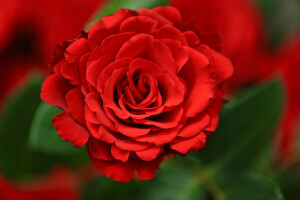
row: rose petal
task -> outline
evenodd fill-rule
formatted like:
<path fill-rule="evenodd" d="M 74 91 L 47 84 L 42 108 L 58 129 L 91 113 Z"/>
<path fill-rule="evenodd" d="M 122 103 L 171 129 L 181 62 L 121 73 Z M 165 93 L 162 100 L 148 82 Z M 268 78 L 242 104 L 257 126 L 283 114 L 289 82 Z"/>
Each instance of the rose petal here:
<path fill-rule="evenodd" d="M 153 146 L 143 151 L 140 151 L 136 152 L 136 154 L 141 160 L 146 161 L 151 161 L 157 158 L 157 157 L 161 150 L 161 147 L 159 146 Z"/>
<path fill-rule="evenodd" d="M 123 162 L 127 162 L 129 157 L 129 151 L 122 150 L 117 147 L 114 145 L 112 145 L 111 148 L 111 153 L 114 158 Z"/>
<path fill-rule="evenodd" d="M 67 110 L 67 105 L 65 97 L 68 91 L 72 89 L 74 87 L 67 83 L 69 82 L 58 75 L 54 74 L 48 77 L 43 84 L 41 88 L 41 99 L 51 105 L 56 106 L 62 109 Z"/>
<path fill-rule="evenodd" d="M 188 152 L 198 150 L 204 147 L 205 147 L 206 138 L 206 134 L 203 132 L 202 132 L 197 135 L 191 138 L 185 139 L 186 138 L 181 138 L 177 139 L 176 143 L 172 143 L 168 145 L 172 148 L 170 149 L 172 149 L 182 154 L 187 154 Z"/>
<path fill-rule="evenodd" d="M 68 114 L 68 113 L 64 112 L 63 113 L 56 115 L 53 119 L 52 123 L 56 128 L 59 135 L 62 139 L 68 142 L 71 142 L 74 147 L 81 147 L 88 141 L 90 133 L 83 127 L 74 121 L 72 117 Z"/>
<path fill-rule="evenodd" d="M 119 32 L 120 30 L 121 34 L 123 32 L 128 32 L 145 33 L 151 34 L 155 31 L 157 24 L 157 22 L 151 18 L 144 16 L 133 16 L 135 17 L 131 17 L 122 22 Z"/>
<path fill-rule="evenodd" d="M 172 6 L 165 6 L 161 7 L 157 7 L 153 9 L 151 10 L 153 10 L 167 19 L 172 22 L 173 22 L 174 25 L 182 23 L 181 22 L 181 15 L 178 9 Z"/>
<path fill-rule="evenodd" d="M 182 129 L 180 131 L 178 134 L 178 136 L 186 138 L 189 138 L 194 136 L 199 133 L 204 129 L 206 130 L 206 128 L 210 123 L 210 119 L 209 115 L 204 112 L 204 113 L 199 114 L 194 118 L 189 119 Z"/>
<path fill-rule="evenodd" d="M 111 149 L 111 145 L 108 144 L 103 142 L 96 139 L 91 138 L 87 146 L 87 149 L 88 147 L 90 153 L 93 157 L 97 159 L 108 160 L 113 160 L 113 158 L 110 149 Z"/>
<path fill-rule="evenodd" d="M 84 112 L 85 106 L 84 97 L 79 87 L 76 87 L 68 92 L 66 96 L 66 101 L 68 105 L 68 109 L 72 117 L 79 123 L 84 126 L 85 124 L 85 110 Z"/>

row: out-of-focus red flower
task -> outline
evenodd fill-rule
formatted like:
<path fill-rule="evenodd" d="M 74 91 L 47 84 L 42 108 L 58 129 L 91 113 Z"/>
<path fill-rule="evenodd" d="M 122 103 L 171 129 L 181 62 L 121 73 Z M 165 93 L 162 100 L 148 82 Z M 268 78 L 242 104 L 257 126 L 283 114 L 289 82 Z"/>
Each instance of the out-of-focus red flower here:
<path fill-rule="evenodd" d="M 177 153 L 183 154 L 204 148 L 208 136 L 217 128 L 220 111 L 224 103 L 223 98 L 225 94 L 221 88 L 223 84 L 231 75 L 233 71 L 231 61 L 207 44 L 218 44 L 218 37 L 213 40 L 213 36 L 196 33 L 181 24 L 181 14 L 176 8 L 169 6 L 150 9 L 141 8 L 138 12 L 121 8 L 114 15 L 106 16 L 91 27 L 88 33 L 83 32 L 80 36 L 72 41 L 65 41 L 63 45 L 57 46 L 52 64 L 54 73 L 46 79 L 41 89 L 41 99 L 64 110 L 53 118 L 53 123 L 62 139 L 71 143 L 76 147 L 80 147 L 86 144 L 91 159 L 103 174 L 115 180 L 125 182 L 129 181 L 136 172 L 141 179 L 152 179 L 161 163 L 169 156 L 173 156 Z"/>
<path fill-rule="evenodd" d="M 286 105 L 281 127 L 278 137 L 279 141 L 279 157 L 280 161 L 286 162 L 290 162 L 294 160 L 297 152 L 296 147 L 297 138 L 300 128 L 300 37 L 289 40 L 283 45 L 279 47 L 277 53 L 280 65 L 284 80 L 286 93 Z"/>
<path fill-rule="evenodd" d="M 228 86 L 231 90 L 235 90 L 247 85 L 265 78 L 272 74 L 275 69 L 272 58 L 266 47 L 266 39 L 263 27 L 263 23 L 261 14 L 257 8 L 248 0 L 171 0 L 171 4 L 176 7 L 182 12 L 184 21 L 188 22 L 194 19 L 196 28 L 202 32 L 213 32 L 218 31 L 223 38 L 223 42 L 222 53 L 227 56 L 232 60 L 235 72 L 228 82 Z"/>
<path fill-rule="evenodd" d="M 59 200 L 77 200 L 81 199 L 76 187 L 76 181 L 74 181 L 71 173 L 68 169 L 62 168 L 58 168 L 53 170 L 45 177 L 41 179 L 37 180 L 33 182 L 19 184 L 15 184 L 6 180 L 5 178 L 0 176 L 0 199 L 3 200 L 54 200 L 52 199 Z"/>
<path fill-rule="evenodd" d="M 54 45 L 67 38 L 74 38 L 78 32 L 82 29 L 88 20 L 94 12 L 105 0 L 90 0 L 86 1 L 78 0 L 45 0 L 41 1 L 31 0 L 1 0 L 0 3 L 0 81 L 0 105 L 4 97 L 15 85 L 19 83 L 30 70 L 34 68 L 38 68 L 47 71 L 47 65 Z"/>

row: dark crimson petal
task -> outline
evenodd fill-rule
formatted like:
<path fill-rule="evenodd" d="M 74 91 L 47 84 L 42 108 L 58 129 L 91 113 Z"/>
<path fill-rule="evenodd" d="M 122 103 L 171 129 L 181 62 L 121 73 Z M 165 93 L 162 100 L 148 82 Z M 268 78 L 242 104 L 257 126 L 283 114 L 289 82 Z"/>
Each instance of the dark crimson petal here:
<path fill-rule="evenodd" d="M 113 157 L 117 160 L 119 160 L 123 162 L 127 162 L 129 157 L 129 151 L 123 150 L 117 147 L 117 146 L 113 144 L 111 147 L 111 153 Z"/>
<path fill-rule="evenodd" d="M 120 33 L 125 32 L 130 32 L 143 33 L 152 34 L 156 30 L 157 22 L 151 18 L 144 16 L 133 16 L 135 17 L 131 17 L 122 22 L 121 26 L 120 27 Z"/>
<path fill-rule="evenodd" d="M 74 121 L 74 120 L 68 113 L 64 112 L 63 113 L 56 115 L 53 119 L 52 123 L 56 128 L 59 135 L 62 139 L 68 142 L 71 142 L 74 147 L 81 147 L 88 141 L 90 133 L 83 127 Z"/>
<path fill-rule="evenodd" d="M 84 108 L 85 110 L 85 104 L 84 97 L 79 87 L 76 87 L 68 92 L 66 96 L 66 100 L 68 107 L 68 109 L 72 117 L 79 123 L 84 126 L 85 124 L 85 113 Z"/>
<path fill-rule="evenodd" d="M 181 15 L 178 9 L 171 6 L 165 6 L 161 7 L 157 7 L 153 9 L 151 10 L 153 10 L 167 19 L 172 22 L 173 22 L 174 25 L 180 24 L 181 22 Z"/>
<path fill-rule="evenodd" d="M 141 160 L 146 161 L 151 161 L 157 158 L 158 155 L 161 151 L 161 147 L 159 146 L 153 146 L 145 150 L 141 151 L 137 151 L 136 154 Z"/>
<path fill-rule="evenodd" d="M 205 147 L 206 138 L 206 134 L 203 132 L 202 132 L 197 135 L 191 138 L 185 139 L 187 138 L 182 138 L 174 139 L 177 141 L 173 141 L 174 143 L 169 144 L 170 148 L 182 154 L 187 154 L 188 152 L 198 150 Z"/>
<path fill-rule="evenodd" d="M 98 140 L 91 137 L 88 144 L 87 145 L 88 150 L 89 148 L 90 155 L 97 159 L 108 160 L 113 160 L 113 158 L 110 149 L 111 149 L 111 145 L 108 144 Z"/>
<path fill-rule="evenodd" d="M 68 110 L 65 95 L 66 97 L 67 92 L 73 88 L 68 82 L 68 81 L 59 76 L 60 75 L 53 74 L 46 79 L 41 88 L 41 99 L 51 105 L 56 106 L 65 110 Z"/>

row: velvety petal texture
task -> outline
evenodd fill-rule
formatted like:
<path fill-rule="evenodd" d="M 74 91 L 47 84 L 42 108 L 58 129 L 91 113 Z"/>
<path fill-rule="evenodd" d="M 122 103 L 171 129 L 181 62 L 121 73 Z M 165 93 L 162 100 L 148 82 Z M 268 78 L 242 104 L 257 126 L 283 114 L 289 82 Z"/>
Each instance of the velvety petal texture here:
<path fill-rule="evenodd" d="M 54 74 L 47 78 L 42 86 L 41 98 L 49 104 L 60 107 L 64 111 L 53 119 L 53 124 L 56 128 L 61 138 L 72 143 L 76 147 L 86 146 L 91 160 L 103 174 L 117 181 L 125 182 L 130 181 L 134 174 L 145 180 L 153 178 L 161 163 L 169 156 L 174 157 L 176 153 L 183 154 L 203 148 L 210 133 L 216 130 L 218 122 L 218 115 L 223 104 L 224 93 L 221 86 L 233 73 L 231 62 L 224 56 L 201 41 L 203 36 L 191 30 L 181 30 L 181 13 L 175 8 L 168 6 L 150 10 L 142 8 L 139 12 L 128 10 L 122 8 L 113 15 L 107 16 L 92 26 L 88 33 L 82 33 L 78 38 L 61 46 L 52 63 Z"/>

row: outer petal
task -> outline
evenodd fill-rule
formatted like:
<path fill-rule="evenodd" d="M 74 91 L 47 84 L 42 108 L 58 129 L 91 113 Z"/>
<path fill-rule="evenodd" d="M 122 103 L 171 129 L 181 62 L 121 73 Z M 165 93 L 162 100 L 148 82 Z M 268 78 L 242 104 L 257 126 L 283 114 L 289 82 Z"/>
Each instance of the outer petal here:
<path fill-rule="evenodd" d="M 105 143 L 93 138 L 91 138 L 87 146 L 88 149 L 90 153 L 90 155 L 96 159 L 109 160 L 113 160 L 113 159 L 112 155 L 110 151 L 111 145 Z"/>
<path fill-rule="evenodd" d="M 53 74 L 46 79 L 42 86 L 41 91 L 41 99 L 51 105 L 59 107 L 65 110 L 67 110 L 67 105 L 65 97 L 68 91 L 72 89 L 72 86 L 68 83 L 69 82 L 58 75 L 54 74 Z"/>
<path fill-rule="evenodd" d="M 88 141 L 89 137 L 89 132 L 83 127 L 74 121 L 74 120 L 68 113 L 64 112 L 63 113 L 56 115 L 53 119 L 52 123 L 56 128 L 59 135 L 62 139 L 68 142 L 71 142 L 74 147 L 81 147 Z"/>
<path fill-rule="evenodd" d="M 144 161 L 151 161 L 157 158 L 157 157 L 161 150 L 161 147 L 159 146 L 153 146 L 143 151 L 140 151 L 136 152 L 136 155 L 141 159 Z"/>
<path fill-rule="evenodd" d="M 197 135 L 191 138 L 185 139 L 181 138 L 175 139 L 177 141 L 172 141 L 175 143 L 172 143 L 168 146 L 172 147 L 170 148 L 182 154 L 187 154 L 188 152 L 198 150 L 204 147 L 205 146 L 206 138 L 206 134 L 203 132 L 202 132 Z"/>
<path fill-rule="evenodd" d="M 72 117 L 78 122 L 83 125 L 85 125 L 85 106 L 84 97 L 79 87 L 76 87 L 68 92 L 66 96 L 66 100 L 68 105 L 68 109 Z"/>

